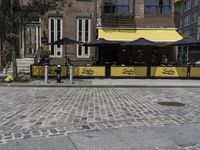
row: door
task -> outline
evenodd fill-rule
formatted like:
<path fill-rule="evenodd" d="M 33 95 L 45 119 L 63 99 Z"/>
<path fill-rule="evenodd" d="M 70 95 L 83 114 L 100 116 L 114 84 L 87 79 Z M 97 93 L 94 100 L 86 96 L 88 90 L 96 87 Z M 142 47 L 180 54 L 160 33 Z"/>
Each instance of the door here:
<path fill-rule="evenodd" d="M 35 56 L 36 52 L 40 46 L 41 45 L 40 38 L 41 40 L 40 36 L 41 37 L 40 31 L 41 33 L 40 29 L 40 25 L 36 24 L 29 24 L 31 25 L 26 25 L 24 29 L 24 56 L 29 58 L 33 58 Z"/>

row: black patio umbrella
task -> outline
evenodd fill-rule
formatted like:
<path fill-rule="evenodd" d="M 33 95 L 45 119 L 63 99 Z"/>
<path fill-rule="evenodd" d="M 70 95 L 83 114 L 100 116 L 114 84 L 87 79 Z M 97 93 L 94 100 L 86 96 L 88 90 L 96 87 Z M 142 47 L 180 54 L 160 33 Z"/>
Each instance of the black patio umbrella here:
<path fill-rule="evenodd" d="M 200 40 L 197 40 L 193 38 L 187 37 L 188 38 L 184 38 L 175 42 L 174 42 L 169 45 L 187 45 L 196 44 L 200 44 Z"/>
<path fill-rule="evenodd" d="M 79 44 L 83 43 L 81 42 L 67 38 L 67 37 L 60 39 L 56 41 L 54 41 L 50 43 L 47 44 L 49 45 L 71 45 L 75 44 Z"/>
<path fill-rule="evenodd" d="M 144 38 L 139 38 L 139 39 L 128 42 L 122 45 L 129 46 L 160 46 L 155 42 L 151 41 Z"/>
<path fill-rule="evenodd" d="M 83 46 L 90 46 L 97 47 L 112 46 L 117 46 L 121 44 L 121 42 L 116 41 L 112 41 L 104 39 L 105 38 L 102 38 L 95 40 L 91 42 L 85 43 L 84 42 Z"/>
<path fill-rule="evenodd" d="M 187 46 L 187 58 L 186 62 L 188 63 L 189 59 L 189 46 L 193 44 L 200 44 L 200 40 L 196 40 L 196 39 L 189 37 L 185 37 L 187 38 L 184 38 L 175 42 L 174 42 L 169 45 L 174 46 L 182 46 L 181 51 L 181 60 L 183 59 L 182 56 L 183 56 L 183 52 L 184 46 Z M 182 65 L 182 61 L 181 62 Z"/>
<path fill-rule="evenodd" d="M 47 44 L 50 45 L 65 45 L 63 46 L 72 45 L 81 44 L 83 43 L 75 40 L 73 40 L 69 38 L 65 37 L 65 38 L 60 39 L 56 41 L 54 41 L 50 43 Z M 68 48 L 65 47 L 65 53 L 66 57 L 65 55 L 66 60 L 66 64 L 70 64 L 70 61 L 67 57 L 67 50 L 66 49 Z"/>

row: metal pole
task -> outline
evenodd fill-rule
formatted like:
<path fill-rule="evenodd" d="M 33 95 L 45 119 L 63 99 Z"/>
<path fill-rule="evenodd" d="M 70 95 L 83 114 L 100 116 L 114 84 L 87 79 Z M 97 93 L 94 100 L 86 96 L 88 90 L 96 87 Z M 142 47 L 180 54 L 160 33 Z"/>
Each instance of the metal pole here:
<path fill-rule="evenodd" d="M 70 67 L 70 84 L 72 84 L 73 76 L 73 69 L 71 65 Z"/>
<path fill-rule="evenodd" d="M 49 66 L 45 65 L 45 81 L 46 85 L 48 82 L 48 67 Z"/>

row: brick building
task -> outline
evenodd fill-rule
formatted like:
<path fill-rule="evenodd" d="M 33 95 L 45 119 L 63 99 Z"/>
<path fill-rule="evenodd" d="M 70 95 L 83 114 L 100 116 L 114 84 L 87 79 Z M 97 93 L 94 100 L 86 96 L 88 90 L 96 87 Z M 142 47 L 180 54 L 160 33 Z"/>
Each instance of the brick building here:
<path fill-rule="evenodd" d="M 47 46 L 43 40 L 47 39 L 46 42 L 50 42 L 55 41 L 64 37 L 67 37 L 71 39 L 80 41 L 84 42 L 88 42 L 96 38 L 96 1 L 92 0 L 87 1 L 83 0 L 72 0 L 67 2 L 62 10 L 57 10 L 49 12 L 42 18 L 40 20 L 34 21 L 30 24 L 23 28 L 21 33 L 20 46 L 20 58 L 33 58 L 40 46 L 49 49 L 52 58 L 52 62 L 56 64 L 65 64 L 66 57 L 70 59 L 73 64 L 82 64 L 93 63 L 95 58 L 95 51 L 91 48 L 80 47 L 76 45 L 71 46 Z"/>
<path fill-rule="evenodd" d="M 97 23 L 98 33 L 98 38 L 104 38 L 108 40 L 120 41 L 125 42 L 135 40 L 143 37 L 149 40 L 154 41 L 160 43 L 168 43 L 176 41 L 182 38 L 176 30 L 176 24 L 177 24 L 175 15 L 177 14 L 177 8 L 176 4 L 180 1 L 166 0 L 99 0 L 97 4 L 98 11 L 97 15 L 98 25 Z M 149 63 L 148 61 L 154 57 L 148 55 L 154 54 L 157 55 L 156 61 L 158 62 L 153 65 L 159 65 L 162 60 L 162 55 L 165 57 L 169 57 L 170 61 L 177 61 L 177 55 L 176 51 L 168 50 L 172 48 L 168 47 L 162 48 L 162 50 L 145 50 L 145 48 L 137 48 L 133 49 L 124 47 L 118 48 L 113 48 L 109 55 L 108 50 L 101 50 L 104 52 L 100 52 L 102 55 L 101 59 L 103 59 L 103 64 L 107 61 L 117 61 L 118 64 L 132 65 L 135 61 L 138 54 L 144 55 L 144 60 L 145 64 Z M 118 53 L 117 55 L 118 59 L 113 59 L 108 56 L 113 54 Z"/>
<path fill-rule="evenodd" d="M 197 29 L 198 25 L 198 18 L 200 15 L 200 1 L 198 0 L 183 0 L 180 5 L 181 5 L 180 14 L 180 31 L 184 34 L 190 36 L 194 38 L 199 38 L 199 37 L 200 31 L 199 33 Z"/>
<path fill-rule="evenodd" d="M 180 32 L 181 32 L 186 36 L 192 37 L 196 39 L 200 39 L 199 21 L 200 21 L 198 18 L 200 17 L 200 1 L 198 0 L 182 0 L 180 4 L 180 24 L 179 28 Z M 190 46 L 189 55 L 189 61 L 192 63 L 194 63 L 200 60 L 200 51 L 199 53 L 200 46 L 196 45 L 192 45 L 194 46 Z"/>
<path fill-rule="evenodd" d="M 49 12 L 42 18 L 38 20 L 34 20 L 29 24 L 23 28 L 20 35 L 19 60 L 26 60 L 30 59 L 33 64 L 33 59 L 41 45 L 49 50 L 53 59 L 52 62 L 56 64 L 65 64 L 66 55 L 74 65 L 97 64 L 105 64 L 106 61 L 111 61 L 109 57 L 118 57 L 118 60 L 111 60 L 112 61 L 116 61 L 120 64 L 132 64 L 134 57 L 130 49 L 128 50 L 122 46 L 120 49 L 116 48 L 108 48 L 111 50 L 102 50 L 102 53 L 98 48 L 79 46 L 75 45 L 71 46 L 47 46 L 44 42 L 46 38 L 48 43 L 63 37 L 67 37 L 76 40 L 84 42 L 89 42 L 99 38 L 103 38 L 110 40 L 125 42 L 137 39 L 143 37 L 149 40 L 161 43 L 169 43 L 183 38 L 176 32 L 176 4 L 177 0 L 71 0 L 67 2 L 62 10 L 57 10 Z M 176 58 L 177 53 L 171 52 L 168 54 L 166 46 L 166 55 L 170 55 L 170 59 Z M 160 53 L 159 50 L 152 50 L 155 54 Z M 143 50 L 133 50 L 140 53 Z M 128 56 L 133 56 L 131 60 Z M 25 4 L 24 0 L 21 1 Z M 159 57 L 159 62 L 161 61 Z M 23 64 L 26 63 L 22 61 Z M 99 59 L 101 59 L 101 63 Z"/>

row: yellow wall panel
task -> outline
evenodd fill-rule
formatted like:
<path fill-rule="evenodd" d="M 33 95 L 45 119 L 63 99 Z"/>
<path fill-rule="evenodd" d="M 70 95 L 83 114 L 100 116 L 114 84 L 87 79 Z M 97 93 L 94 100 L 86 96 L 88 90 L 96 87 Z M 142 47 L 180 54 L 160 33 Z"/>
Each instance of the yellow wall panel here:
<path fill-rule="evenodd" d="M 73 76 L 78 77 L 105 77 L 105 67 L 97 67 L 93 66 L 95 67 L 91 66 L 92 67 L 88 66 L 77 66 L 73 67 Z"/>
<path fill-rule="evenodd" d="M 44 76 L 44 68 L 46 67 L 42 66 L 36 66 L 32 65 L 31 69 L 32 69 L 31 73 L 32 71 L 32 76 Z M 51 77 L 55 77 L 56 76 L 55 69 L 58 67 L 56 66 L 48 66 L 48 76 Z M 67 76 L 67 67 L 65 66 L 61 66 L 61 76 Z"/>
<path fill-rule="evenodd" d="M 200 67 L 191 67 L 190 70 L 190 77 L 200 77 Z"/>
<path fill-rule="evenodd" d="M 154 77 L 187 77 L 187 67 L 151 67 L 151 76 Z"/>
<path fill-rule="evenodd" d="M 111 77 L 146 77 L 147 75 L 147 67 L 111 67 Z"/>

